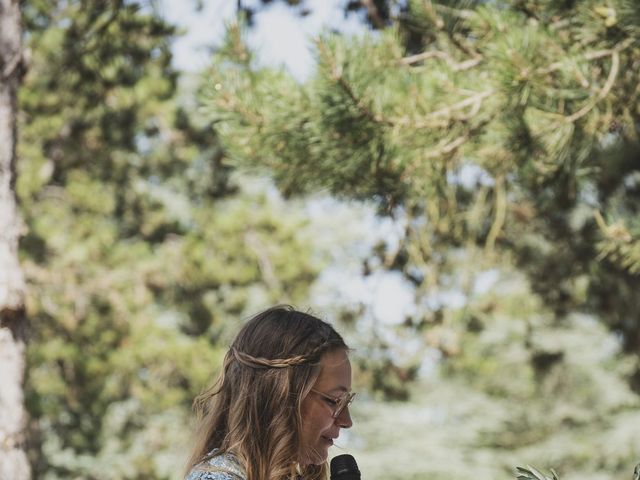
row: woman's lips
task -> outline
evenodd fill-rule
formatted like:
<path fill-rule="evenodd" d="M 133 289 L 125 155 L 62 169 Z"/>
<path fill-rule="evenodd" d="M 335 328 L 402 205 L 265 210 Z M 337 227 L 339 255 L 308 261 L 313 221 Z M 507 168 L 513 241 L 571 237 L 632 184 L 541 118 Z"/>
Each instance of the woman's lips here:
<path fill-rule="evenodd" d="M 327 443 L 331 446 L 333 445 L 333 439 L 328 437 L 322 436 L 321 438 Z"/>

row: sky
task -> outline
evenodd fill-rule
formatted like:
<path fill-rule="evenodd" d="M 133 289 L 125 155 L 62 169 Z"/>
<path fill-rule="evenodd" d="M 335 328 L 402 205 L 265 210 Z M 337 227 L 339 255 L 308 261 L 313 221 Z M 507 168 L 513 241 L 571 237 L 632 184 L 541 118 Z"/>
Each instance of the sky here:
<path fill-rule="evenodd" d="M 362 22 L 353 14 L 346 18 L 341 7 L 345 0 L 305 0 L 301 5 L 312 12 L 302 18 L 299 14 L 300 8 L 291 8 L 278 1 L 262 8 L 254 17 L 255 25 L 251 30 L 248 41 L 251 46 L 258 51 L 258 58 L 264 65 L 277 66 L 283 65 L 299 80 L 305 80 L 313 70 L 314 62 L 310 47 L 312 38 L 327 28 L 333 28 L 345 33 L 355 34 L 366 30 Z M 208 66 L 210 62 L 209 47 L 219 42 L 223 37 L 225 25 L 234 18 L 236 11 L 236 0 L 203 0 L 203 11 L 196 12 L 193 7 L 196 2 L 169 0 L 160 0 L 160 9 L 169 21 L 183 28 L 184 34 L 174 42 L 174 66 L 182 71 L 197 72 Z M 250 6 L 260 2 L 243 0 L 243 5 Z"/>

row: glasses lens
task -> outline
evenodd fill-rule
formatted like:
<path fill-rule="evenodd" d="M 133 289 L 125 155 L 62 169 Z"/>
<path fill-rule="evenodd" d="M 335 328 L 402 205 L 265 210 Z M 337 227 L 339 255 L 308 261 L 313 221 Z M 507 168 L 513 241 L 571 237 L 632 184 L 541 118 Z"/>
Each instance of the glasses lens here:
<path fill-rule="evenodd" d="M 341 397 L 336 410 L 335 411 L 333 415 L 334 418 L 340 415 L 344 409 L 350 406 L 355 396 L 355 393 L 346 393 Z"/>

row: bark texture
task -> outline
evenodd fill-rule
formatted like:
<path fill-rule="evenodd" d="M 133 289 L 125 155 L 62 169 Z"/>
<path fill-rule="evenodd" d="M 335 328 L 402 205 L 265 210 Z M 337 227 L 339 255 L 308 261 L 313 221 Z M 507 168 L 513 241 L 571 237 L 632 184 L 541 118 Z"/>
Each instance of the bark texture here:
<path fill-rule="evenodd" d="M 18 0 L 0 0 L 0 480 L 26 480 L 30 478 L 30 470 L 25 451 L 25 436 L 26 414 L 24 406 L 23 384 L 25 368 L 25 283 L 18 259 L 18 240 L 22 229 L 17 207 L 15 190 L 17 91 L 22 71 L 21 26 Z"/>

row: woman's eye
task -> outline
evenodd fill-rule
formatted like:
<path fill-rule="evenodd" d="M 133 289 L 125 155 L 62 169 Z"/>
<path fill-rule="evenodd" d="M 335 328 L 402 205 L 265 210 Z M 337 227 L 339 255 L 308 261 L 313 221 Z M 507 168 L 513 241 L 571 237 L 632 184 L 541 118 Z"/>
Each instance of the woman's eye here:
<path fill-rule="evenodd" d="M 331 406 L 336 406 L 339 402 L 339 400 L 332 399 L 327 397 L 324 398 L 324 399 L 326 403 L 330 405 Z"/>

